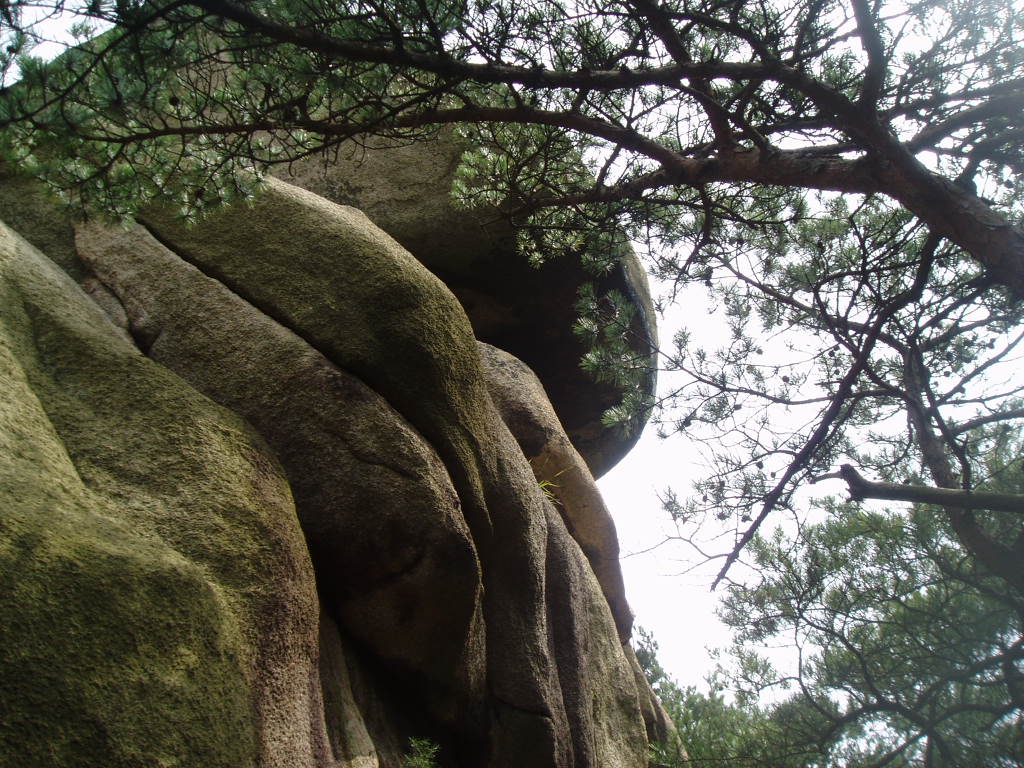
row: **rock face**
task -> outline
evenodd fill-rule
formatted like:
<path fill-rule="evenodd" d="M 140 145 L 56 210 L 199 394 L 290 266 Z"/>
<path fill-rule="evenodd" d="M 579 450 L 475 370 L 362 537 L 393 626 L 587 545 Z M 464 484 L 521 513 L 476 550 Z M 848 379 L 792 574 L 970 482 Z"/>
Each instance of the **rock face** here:
<path fill-rule="evenodd" d="M 535 477 L 562 512 L 565 524 L 587 557 L 612 611 L 622 642 L 628 641 L 632 627 L 632 614 L 626 600 L 619 562 L 618 542 L 614 524 L 586 464 L 565 433 L 539 379 L 522 361 L 495 347 L 481 343 L 481 354 L 492 399 L 529 462 Z"/>
<path fill-rule="evenodd" d="M 317 667 L 317 605 L 310 563 L 283 472 L 267 446 L 248 425 L 133 348 L 67 276 L 5 225 L 0 230 L 0 383 L 6 396 L 0 402 L 0 676 L 1 764 L 14 766 L 271 765 L 322 766 L 324 745 Z"/>
<path fill-rule="evenodd" d="M 641 423 L 628 432 L 603 427 L 602 412 L 622 401 L 620 390 L 594 382 L 578 365 L 586 349 L 572 331 L 579 288 L 585 283 L 592 283 L 599 298 L 613 291 L 628 298 L 635 311 L 627 342 L 639 358 L 650 357 L 657 345 L 656 326 L 645 274 L 635 255 L 627 249 L 616 255 L 616 263 L 605 275 L 588 275 L 576 254 L 549 254 L 543 265 L 532 265 L 516 250 L 514 230 L 499 212 L 488 207 L 456 208 L 450 193 L 462 149 L 449 133 L 443 132 L 435 139 L 392 148 L 367 144 L 343 148 L 328 157 L 314 156 L 289 164 L 282 178 L 335 202 L 356 207 L 411 252 L 452 290 L 468 315 L 477 338 L 518 356 L 539 376 L 569 438 L 596 478 L 604 474 L 630 449 L 639 436 Z M 650 395 L 654 392 L 654 364 L 646 384 Z"/>
<path fill-rule="evenodd" d="M 0 372 L 6 397 L 0 404 L 0 733 L 0 764 L 24 766 L 175 766 L 399 768 L 410 735 L 439 742 L 443 766 L 639 768 L 647 764 L 647 734 L 657 713 L 624 645 L 632 618 L 624 598 L 613 526 L 589 475 L 530 368 L 502 351 L 479 345 L 462 305 L 440 280 L 360 212 L 275 180 L 251 205 L 222 210 L 190 229 L 158 209 L 130 228 L 80 223 L 69 251 L 65 222 L 40 223 L 13 204 L 4 210 L 43 248 L 59 247 L 63 270 L 7 226 L 0 227 Z M 541 486 L 557 466 L 551 500 Z"/>

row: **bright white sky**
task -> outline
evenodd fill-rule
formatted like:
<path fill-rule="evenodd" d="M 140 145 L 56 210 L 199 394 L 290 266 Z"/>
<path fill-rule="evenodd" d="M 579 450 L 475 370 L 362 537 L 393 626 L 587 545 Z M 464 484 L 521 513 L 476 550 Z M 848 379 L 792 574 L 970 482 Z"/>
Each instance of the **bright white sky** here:
<path fill-rule="evenodd" d="M 650 550 L 672 532 L 671 522 L 660 506 L 657 493 L 671 485 L 683 492 L 696 474 L 691 468 L 700 459 L 684 437 L 676 436 L 661 441 L 649 427 L 632 451 L 598 483 L 617 525 L 628 599 L 636 617 L 635 624 L 651 632 L 659 645 L 659 659 L 663 667 L 682 685 L 694 685 L 703 688 L 704 677 L 715 667 L 707 649 L 727 645 L 730 638 L 728 629 L 718 621 L 714 613 L 718 595 L 708 590 L 715 573 L 708 567 L 681 576 L 693 555 L 680 543 L 670 543 Z"/>
<path fill-rule="evenodd" d="M 635 624 L 651 632 L 658 643 L 660 664 L 681 684 L 703 686 L 704 677 L 715 667 L 707 649 L 728 645 L 730 632 L 713 614 L 719 596 L 709 590 L 715 574 L 714 565 L 683 574 L 697 554 L 678 541 L 657 546 L 675 531 L 668 514 L 662 510 L 658 495 L 671 485 L 683 498 L 700 472 L 700 450 L 692 438 L 678 434 L 660 440 L 654 427 L 648 426 L 631 452 L 597 483 L 616 522 L 628 599 L 636 617 Z M 726 329 L 713 327 L 702 300 L 678 301 L 658 318 L 661 343 L 667 346 L 678 328 L 684 325 L 705 327 L 710 338 L 725 338 Z M 661 393 L 672 383 L 663 372 L 657 382 Z M 696 343 L 714 345 L 710 339 L 695 339 Z M 685 307 L 700 314 L 700 318 L 687 314 Z M 657 286 L 652 285 L 652 293 L 658 293 Z"/>
<path fill-rule="evenodd" d="M 720 559 L 689 572 L 699 558 L 696 552 L 680 541 L 664 541 L 676 533 L 668 514 L 662 510 L 658 494 L 672 486 L 682 500 L 690 490 L 690 483 L 702 474 L 701 445 L 691 437 L 677 434 L 661 440 L 649 425 L 632 451 L 597 483 L 617 525 L 627 595 L 636 617 L 635 625 L 650 631 L 659 645 L 659 662 L 680 685 L 693 685 L 706 691 L 705 679 L 716 665 L 708 650 L 727 647 L 731 639 L 730 631 L 714 614 L 724 586 L 713 594 L 709 588 L 722 563 Z M 675 332 L 684 325 L 701 331 L 700 339 L 694 333 L 694 344 L 715 348 L 729 338 L 724 316 L 712 314 L 703 297 L 703 289 L 691 289 L 691 294 L 673 303 L 659 319 L 659 336 L 667 349 Z M 806 496 L 845 495 L 845 487 L 840 480 L 817 483 Z M 671 384 L 670 376 L 661 373 L 657 386 L 663 394 Z M 732 540 L 724 537 L 715 551 L 727 551 Z M 765 532 L 782 522 L 768 519 Z M 776 663 L 785 660 L 780 655 L 770 654 Z M 657 286 L 652 285 L 652 293 L 659 293 Z"/>

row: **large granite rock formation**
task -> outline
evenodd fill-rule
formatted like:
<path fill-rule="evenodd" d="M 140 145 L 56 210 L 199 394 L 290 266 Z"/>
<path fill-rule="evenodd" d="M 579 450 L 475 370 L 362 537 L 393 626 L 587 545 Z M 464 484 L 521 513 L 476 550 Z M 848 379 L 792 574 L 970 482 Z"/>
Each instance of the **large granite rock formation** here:
<path fill-rule="evenodd" d="M 360 212 L 276 180 L 250 205 L 222 210 L 192 229 L 156 209 L 128 228 L 38 216 L 45 201 L 8 178 L 0 192 L 4 213 L 29 240 L 0 225 L 0 422 L 0 762 L 17 766 L 399 768 L 410 735 L 439 742 L 443 765 L 639 768 L 647 763 L 647 740 L 665 725 L 626 645 L 631 619 L 623 594 L 614 529 L 585 467 L 528 367 L 506 353 L 479 345 L 462 305 L 442 282 Z M 540 485 L 555 469 L 553 502 Z"/>

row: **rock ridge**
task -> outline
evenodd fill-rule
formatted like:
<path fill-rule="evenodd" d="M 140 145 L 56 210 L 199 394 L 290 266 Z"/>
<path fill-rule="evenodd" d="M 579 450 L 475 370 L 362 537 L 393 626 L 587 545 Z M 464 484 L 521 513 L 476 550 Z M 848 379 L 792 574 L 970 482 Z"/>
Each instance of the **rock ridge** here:
<path fill-rule="evenodd" d="M 0 730 L 0 761 L 27 766 L 148 766 L 157 764 L 318 768 L 398 768 L 409 736 L 426 736 L 441 744 L 441 763 L 452 768 L 521 766 L 638 768 L 646 765 L 652 706 L 626 645 L 631 621 L 618 567 L 614 528 L 590 475 L 529 367 L 506 353 L 479 343 L 462 305 L 443 283 L 361 213 L 274 179 L 251 205 L 223 209 L 190 229 L 162 210 L 148 209 L 129 229 L 92 222 L 77 224 L 71 252 L 33 223 L 34 238 L 45 246 L 59 243 L 67 274 L 10 229 L 0 225 L 0 375 L 20 407 L 0 410 L 0 625 L 3 710 L 19 714 Z M 88 587 L 105 597 L 67 605 L 66 598 Z M 208 734 L 197 731 L 219 706 L 223 716 Z M 563 463 L 550 498 L 540 486 Z M 73 714 L 51 697 L 83 702 Z M 108 658 L 102 669 L 92 667 L 104 648 Z M 79 520 L 77 535 L 58 521 Z M 35 637 L 66 638 L 40 646 Z M 48 734 L 31 723 L 54 722 Z"/>

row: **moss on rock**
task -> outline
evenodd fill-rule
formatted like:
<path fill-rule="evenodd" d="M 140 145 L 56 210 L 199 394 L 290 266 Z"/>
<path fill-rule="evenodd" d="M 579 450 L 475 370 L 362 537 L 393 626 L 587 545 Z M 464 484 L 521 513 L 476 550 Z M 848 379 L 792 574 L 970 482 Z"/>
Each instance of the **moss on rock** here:
<path fill-rule="evenodd" d="M 403 415 L 434 445 L 452 474 L 478 544 L 489 526 L 481 481 L 476 469 L 476 439 L 489 431 L 489 415 L 479 404 L 488 401 L 472 327 L 454 295 L 412 256 L 355 209 L 338 206 L 314 194 L 272 178 L 250 206 L 235 206 L 218 210 L 195 226 L 188 226 L 170 209 L 151 209 L 141 219 L 172 250 L 294 332 L 338 366 L 360 377 Z"/>
<path fill-rule="evenodd" d="M 319 749 L 308 700 L 315 673 L 317 614 L 312 575 L 287 486 L 277 465 L 248 426 L 130 347 L 74 283 L 24 240 L 0 223 L 0 439 L 0 658 L 1 764 L 21 766 L 183 766 L 236 768 L 277 764 L 278 754 L 312 754 Z"/>
<path fill-rule="evenodd" d="M 143 221 L 168 248 L 298 335 L 334 364 L 363 380 L 413 425 L 437 451 L 455 487 L 479 557 L 483 584 L 483 619 L 486 625 L 486 708 L 490 719 L 476 752 L 463 758 L 466 764 L 503 768 L 514 765 L 551 766 L 643 765 L 645 745 L 634 680 L 622 654 L 612 618 L 593 578 L 568 586 L 548 575 L 553 541 L 570 541 L 561 520 L 553 513 L 516 442 L 501 419 L 489 393 L 471 324 L 452 293 L 401 247 L 360 213 L 273 179 L 250 205 L 221 210 L 189 228 L 168 211 L 147 211 Z M 629 734 L 621 740 L 604 740 L 592 750 L 591 700 L 569 690 L 596 669 L 595 686 L 620 685 L 631 705 L 602 707 L 610 722 L 598 725 Z M 551 610 L 552 604 L 571 604 L 578 589 L 604 608 L 593 622 L 579 622 L 575 611 Z M 605 634 L 602 643 L 581 644 L 572 640 L 573 627 L 586 625 L 587 631 Z M 565 554 L 580 568 L 589 568 L 574 543 Z M 609 659 L 593 660 L 580 648 L 609 654 Z M 575 737 L 570 733 L 577 724 L 585 730 Z M 560 578 L 564 567 L 550 572 Z"/>

